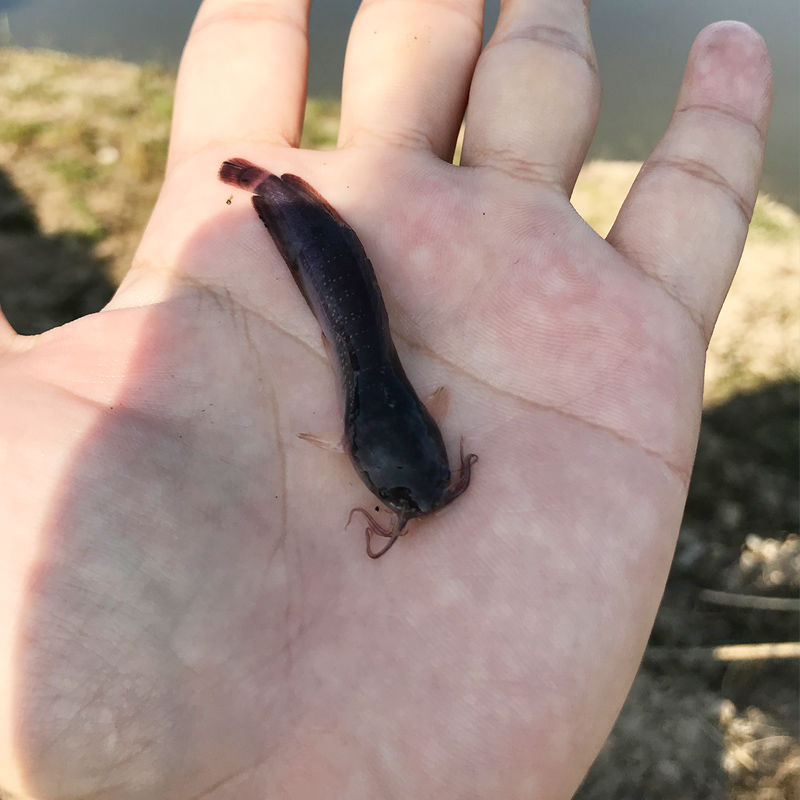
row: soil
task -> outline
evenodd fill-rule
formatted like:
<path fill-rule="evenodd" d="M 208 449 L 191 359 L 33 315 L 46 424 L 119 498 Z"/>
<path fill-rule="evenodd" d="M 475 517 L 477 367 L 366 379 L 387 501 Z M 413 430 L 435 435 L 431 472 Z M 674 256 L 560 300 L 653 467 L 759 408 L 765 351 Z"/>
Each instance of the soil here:
<path fill-rule="evenodd" d="M 790 642 L 798 640 L 800 541 L 798 537 L 798 350 L 800 218 L 790 209 L 761 196 L 740 267 L 709 348 L 702 430 L 684 521 L 663 601 L 636 681 L 614 729 L 577 795 L 580 800 L 643 798 L 708 798 L 712 800 L 797 800 L 800 771 L 797 656 L 730 660 L 743 652 L 719 650 L 719 646 Z M 156 69 L 109 61 L 78 59 L 55 53 L 0 49 L 0 103 L 5 110 L 0 125 L 0 304 L 17 331 L 36 333 L 101 308 L 125 272 L 158 191 L 165 157 L 174 77 Z M 604 236 L 639 168 L 635 163 L 592 162 L 584 168 L 572 199 L 577 210 Z M 317 147 L 331 147 L 336 135 L 337 106 L 311 101 L 307 114 L 305 143 Z"/>

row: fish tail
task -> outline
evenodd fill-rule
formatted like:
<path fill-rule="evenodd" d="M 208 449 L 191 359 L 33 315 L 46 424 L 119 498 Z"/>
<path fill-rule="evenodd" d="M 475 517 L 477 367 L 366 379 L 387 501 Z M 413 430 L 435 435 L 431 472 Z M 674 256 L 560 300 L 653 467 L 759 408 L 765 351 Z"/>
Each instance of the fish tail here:
<path fill-rule="evenodd" d="M 242 158 L 233 158 L 223 162 L 218 174 L 220 180 L 225 183 L 255 192 L 260 184 L 273 174 Z"/>

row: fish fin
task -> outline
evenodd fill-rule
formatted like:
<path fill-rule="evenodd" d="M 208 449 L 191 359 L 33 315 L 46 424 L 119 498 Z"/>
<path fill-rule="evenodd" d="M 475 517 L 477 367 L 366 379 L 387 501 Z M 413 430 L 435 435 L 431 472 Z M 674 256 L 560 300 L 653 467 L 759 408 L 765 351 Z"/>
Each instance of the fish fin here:
<path fill-rule="evenodd" d="M 321 435 L 312 434 L 303 432 L 305 433 L 298 433 L 297 436 L 307 442 L 320 448 L 334 452 L 344 453 L 345 449 L 343 436 L 334 433 Z"/>
<path fill-rule="evenodd" d="M 292 192 L 294 196 L 307 203 L 316 209 L 322 208 L 338 225 L 350 249 L 367 263 L 369 273 L 373 272 L 371 263 L 366 254 L 362 243 L 356 234 L 335 208 L 310 185 L 303 179 L 296 175 L 289 173 L 285 173 L 280 176 L 280 181 L 287 190 Z"/>
<path fill-rule="evenodd" d="M 450 393 L 448 388 L 444 386 L 439 386 L 429 395 L 424 399 L 424 403 L 427 409 L 438 423 L 445 418 L 449 409 L 450 399 Z"/>
<path fill-rule="evenodd" d="M 329 340 L 323 331 L 321 337 L 323 346 L 327 357 L 329 362 L 333 366 L 336 362 L 337 357 Z"/>
<path fill-rule="evenodd" d="M 285 173 L 280 176 L 280 180 L 287 186 L 294 190 L 301 197 L 315 206 L 322 206 L 329 215 L 340 224 L 350 228 L 333 206 L 309 184 L 303 179 L 296 175 L 289 173 Z"/>
<path fill-rule="evenodd" d="M 223 162 L 219 170 L 218 176 L 220 180 L 227 184 L 254 191 L 263 180 L 273 174 L 242 158 L 233 158 Z"/>

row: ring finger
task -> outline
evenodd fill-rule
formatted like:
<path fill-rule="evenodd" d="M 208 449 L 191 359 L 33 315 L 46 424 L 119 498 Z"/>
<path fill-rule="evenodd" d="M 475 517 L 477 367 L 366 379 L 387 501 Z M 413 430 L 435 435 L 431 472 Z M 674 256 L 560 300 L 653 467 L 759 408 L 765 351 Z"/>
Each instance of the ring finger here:
<path fill-rule="evenodd" d="M 555 186 L 570 194 L 594 132 L 599 109 L 600 87 L 589 27 L 589 4 L 583 0 L 503 0 L 497 26 L 477 64 L 470 94 L 461 164 L 498 169 L 522 179 Z"/>

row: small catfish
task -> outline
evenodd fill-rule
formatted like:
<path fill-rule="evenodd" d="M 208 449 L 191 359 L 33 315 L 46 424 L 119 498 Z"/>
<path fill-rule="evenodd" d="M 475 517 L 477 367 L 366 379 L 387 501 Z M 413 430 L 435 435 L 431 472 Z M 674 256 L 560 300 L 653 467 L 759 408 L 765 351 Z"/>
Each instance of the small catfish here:
<path fill-rule="evenodd" d="M 406 522 L 445 507 L 468 488 L 472 466 L 478 455 L 460 453 L 460 468 L 453 479 L 441 431 L 407 379 L 391 338 L 387 314 L 375 273 L 359 239 L 334 208 L 301 178 L 287 173 L 279 177 L 241 158 L 224 161 L 218 176 L 224 182 L 253 192 L 252 204 L 290 270 L 297 285 L 321 327 L 340 386 L 344 409 L 344 445 L 362 482 L 394 513 L 391 527 L 381 526 L 364 507 L 351 510 L 349 522 L 357 511 L 366 517 L 367 554 L 373 559 L 382 556 L 406 530 Z M 373 535 L 389 540 L 377 552 L 372 549 Z"/>

